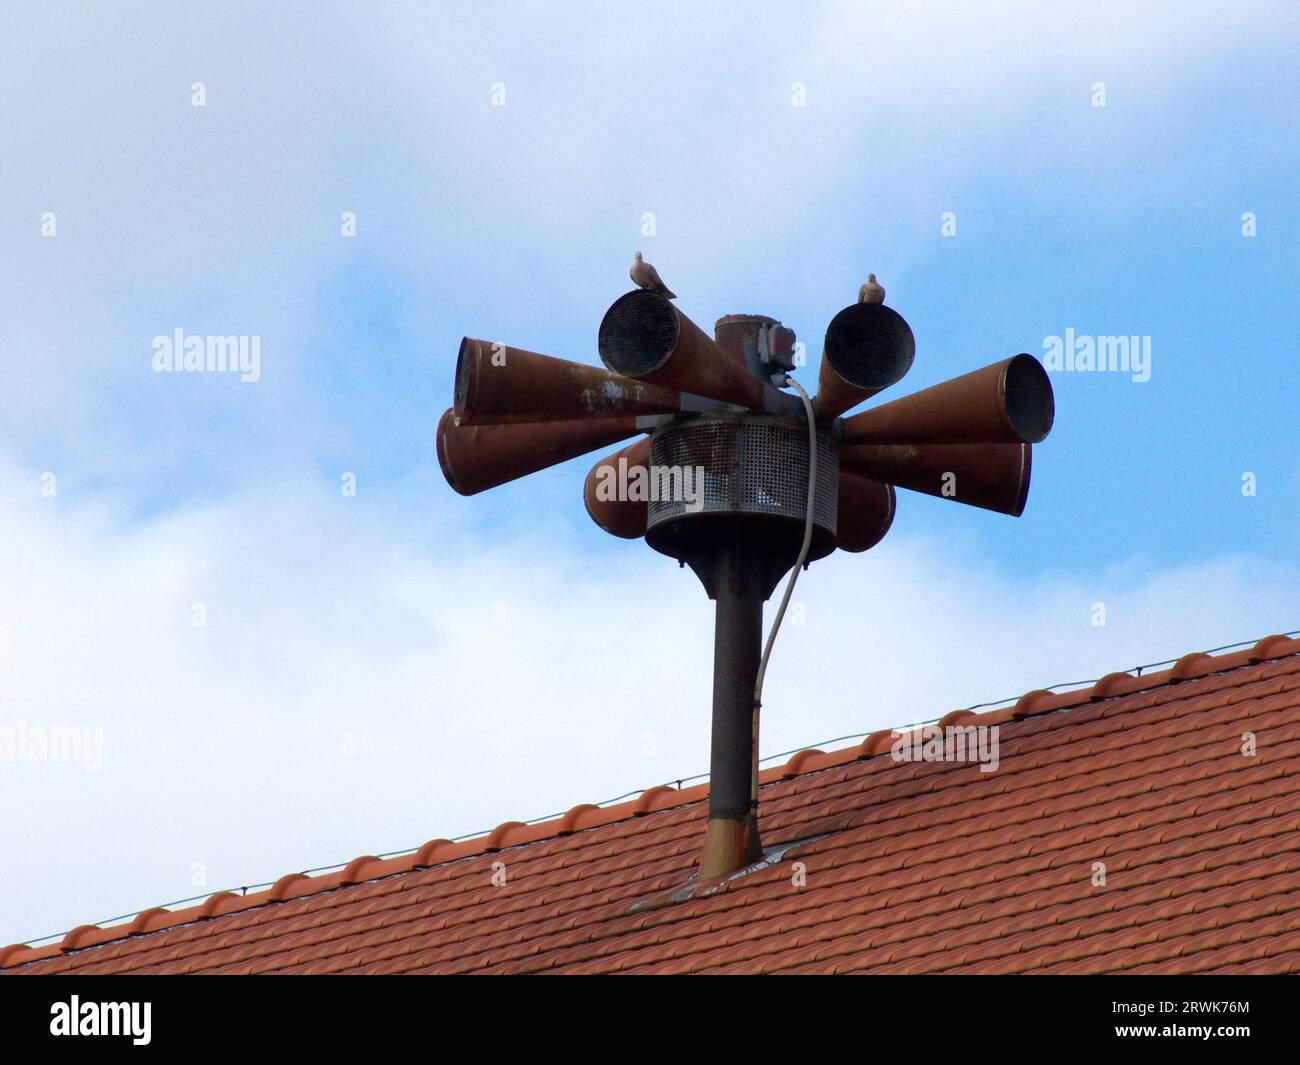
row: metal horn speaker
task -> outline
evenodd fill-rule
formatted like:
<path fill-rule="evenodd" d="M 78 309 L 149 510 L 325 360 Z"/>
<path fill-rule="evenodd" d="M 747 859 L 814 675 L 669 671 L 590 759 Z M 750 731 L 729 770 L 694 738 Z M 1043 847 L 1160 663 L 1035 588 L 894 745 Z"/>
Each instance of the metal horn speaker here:
<path fill-rule="evenodd" d="M 462 495 L 472 495 L 630 437 L 638 431 L 635 417 L 607 418 L 591 421 L 543 422 L 515 425 L 464 426 L 456 424 L 453 410 L 449 409 L 441 417 L 436 434 L 437 452 L 442 471 L 449 485 Z"/>
<path fill-rule="evenodd" d="M 598 335 L 598 350 L 604 365 L 616 374 L 747 408 L 761 408 L 764 398 L 764 385 L 668 300 L 650 291 L 634 290 L 617 299 L 603 316 Z"/>
<path fill-rule="evenodd" d="M 833 318 L 826 333 L 814 407 L 818 420 L 829 420 L 902 379 L 910 369 L 915 355 L 915 340 L 910 326 L 899 313 L 882 304 L 860 303 L 845 308 Z"/>
<path fill-rule="evenodd" d="M 895 490 L 889 485 L 840 468 L 836 528 L 836 545 L 839 549 L 853 553 L 863 552 L 879 543 L 892 525 L 896 506 Z"/>
<path fill-rule="evenodd" d="M 1054 397 L 1047 373 L 1038 361 L 1028 354 L 1020 354 L 847 418 L 843 423 L 842 441 L 847 444 L 879 444 L 1038 443 L 1049 434 L 1054 418 Z"/>
<path fill-rule="evenodd" d="M 587 513 L 600 528 L 614 536 L 626 539 L 634 539 L 644 536 L 647 529 L 650 439 L 642 439 L 617 452 L 599 460 L 589 473 L 584 484 L 583 497 Z"/>
<path fill-rule="evenodd" d="M 466 336 L 460 343 L 455 380 L 455 414 L 460 425 L 523 423 L 675 413 L 680 410 L 680 394 L 674 390 L 623 377 L 600 368 Z"/>
<path fill-rule="evenodd" d="M 850 445 L 841 448 L 841 467 L 854 473 L 918 492 L 1017 517 L 1024 511 L 1030 484 L 1032 448 L 1029 444 L 994 444 Z"/>

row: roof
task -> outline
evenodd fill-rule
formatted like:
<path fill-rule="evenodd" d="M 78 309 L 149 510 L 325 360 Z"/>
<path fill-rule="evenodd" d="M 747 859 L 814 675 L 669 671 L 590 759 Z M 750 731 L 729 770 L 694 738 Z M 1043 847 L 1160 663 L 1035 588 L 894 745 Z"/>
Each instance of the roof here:
<path fill-rule="evenodd" d="M 895 761 L 888 729 L 835 752 L 803 751 L 762 775 L 761 824 L 768 860 L 707 889 L 691 884 L 707 814 L 707 786 L 654 788 L 618 807 L 579 806 L 546 824 L 504 823 L 486 837 L 457 844 L 435 839 L 413 855 L 392 859 L 358 858 L 341 871 L 315 877 L 292 874 L 254 895 L 217 894 L 190 910 L 147 910 L 126 925 L 75 928 L 58 944 L 0 950 L 0 965 L 21 973 L 687 973 L 895 973 L 1300 972 L 1300 641 L 1277 636 L 1235 654 L 1185 656 L 1170 669 L 1142 676 L 1113 673 L 1088 688 L 1059 694 L 1037 691 L 989 713 L 953 712 L 940 724 L 999 725 L 999 769 L 991 773 L 969 763 Z M 1246 732 L 1254 735 L 1255 754 L 1243 753 Z"/>

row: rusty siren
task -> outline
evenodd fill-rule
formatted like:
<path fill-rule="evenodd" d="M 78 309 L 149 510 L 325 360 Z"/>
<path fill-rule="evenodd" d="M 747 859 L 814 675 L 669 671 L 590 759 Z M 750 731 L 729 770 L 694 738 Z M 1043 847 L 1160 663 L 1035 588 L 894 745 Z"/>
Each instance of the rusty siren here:
<path fill-rule="evenodd" d="M 706 334 L 670 301 L 652 292 L 638 289 L 619 297 L 606 312 L 599 326 L 598 348 L 603 364 L 615 374 L 751 409 L 762 407 L 765 395 L 764 384 Z"/>
<path fill-rule="evenodd" d="M 437 454 L 442 471 L 450 486 L 461 495 L 472 495 L 508 482 L 628 438 L 638 431 L 635 417 L 606 418 L 590 421 L 535 422 L 530 424 L 469 426 L 456 424 L 453 410 L 449 409 L 442 416 L 436 433 Z"/>
<path fill-rule="evenodd" d="M 762 642 L 763 605 L 786 570 L 839 549 L 856 553 L 874 547 L 890 530 L 896 507 L 895 486 L 1018 517 L 1026 504 L 1033 444 L 1048 436 L 1055 407 L 1048 376 L 1036 359 L 1021 354 L 842 420 L 838 416 L 904 377 L 915 357 L 915 336 L 901 315 L 882 304 L 857 303 L 839 312 L 827 328 L 812 425 L 805 423 L 798 401 L 777 392 L 793 362 L 794 332 L 766 315 L 728 315 L 718 319 L 712 338 L 661 295 L 639 289 L 618 297 L 599 323 L 598 350 L 606 370 L 470 338 L 461 341 L 453 407 L 442 416 L 437 433 L 438 458 L 447 481 L 461 494 L 473 494 L 609 445 L 621 446 L 587 473 L 583 494 L 587 513 L 602 530 L 624 539 L 644 538 L 649 546 L 693 568 L 716 607 L 708 830 L 698 872 L 703 883 L 727 876 L 762 856 L 758 827 L 758 715 L 766 656 Z M 697 472 L 692 498 L 638 496 L 631 478 L 676 469 Z M 612 468 L 618 489 L 603 492 Z M 815 478 L 811 477 L 810 445 L 817 457 Z"/>
<path fill-rule="evenodd" d="M 818 421 L 832 419 L 902 379 L 910 369 L 915 356 L 915 338 L 909 325 L 899 313 L 882 304 L 858 303 L 845 308 L 833 318 L 826 332 L 814 408 Z"/>
<path fill-rule="evenodd" d="M 896 506 L 895 490 L 888 484 L 841 468 L 839 472 L 836 526 L 836 547 L 851 553 L 860 553 L 873 547 L 883 539 L 892 524 Z"/>
<path fill-rule="evenodd" d="M 1029 490 L 1032 459 L 1032 445 L 1019 443 L 996 443 L 992 444 L 846 445 L 841 449 L 841 464 L 849 471 L 917 492 L 1016 517 L 1023 513 Z"/>
<path fill-rule="evenodd" d="M 457 360 L 454 410 L 459 425 L 509 424 L 676 413 L 681 409 L 681 397 L 677 391 L 616 375 L 603 369 L 465 336 L 461 342 Z"/>
<path fill-rule="evenodd" d="M 623 498 L 601 499 L 599 491 L 601 483 L 613 475 L 618 483 L 631 480 L 637 470 L 645 471 L 639 475 L 649 482 L 650 442 L 648 438 L 640 440 L 598 461 L 588 474 L 584 483 L 583 498 L 587 513 L 597 525 L 607 533 L 623 539 L 635 539 L 645 535 L 648 521 L 648 499 L 636 500 Z M 620 469 L 620 462 L 625 463 L 626 475 Z"/>
<path fill-rule="evenodd" d="M 1037 359 L 1022 353 L 844 419 L 842 430 L 843 444 L 917 444 L 1038 443 L 1049 434 L 1054 418 L 1054 398 L 1048 375 Z"/>

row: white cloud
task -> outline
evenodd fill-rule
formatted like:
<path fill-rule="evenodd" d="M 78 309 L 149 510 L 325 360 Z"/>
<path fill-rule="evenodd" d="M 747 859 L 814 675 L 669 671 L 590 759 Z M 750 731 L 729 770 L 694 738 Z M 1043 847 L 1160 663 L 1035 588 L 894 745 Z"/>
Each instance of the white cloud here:
<path fill-rule="evenodd" d="M 37 474 L 6 465 L 3 480 L 12 487 L 0 512 L 0 553 L 12 561 L 0 607 L 0 668 L 7 682 L 0 722 L 104 727 L 104 769 L 96 774 L 65 764 L 0 765 L 0 847 L 6 854 L 1 941 L 33 936 L 168 900 L 551 812 L 708 769 L 712 608 L 692 575 L 639 544 L 609 546 L 594 527 L 577 535 L 541 521 L 533 533 L 473 543 L 449 523 L 410 505 L 407 491 L 343 499 L 334 484 L 299 478 L 141 521 L 128 519 L 113 497 L 39 496 Z M 920 718 L 1053 682 L 1076 680 L 1285 627 L 1300 584 L 1295 575 L 1242 559 L 1171 570 L 1119 563 L 1112 577 L 1008 580 L 934 542 L 889 539 L 866 556 L 837 556 L 813 566 L 797 587 L 808 623 L 782 630 L 765 692 L 764 751 L 770 753 Z M 1107 603 L 1108 627 L 1092 628 L 1090 607 L 1097 598 Z M 206 887 L 189 883 L 194 862 L 207 865 Z M 195 602 L 205 604 L 206 626 L 192 625 Z"/>

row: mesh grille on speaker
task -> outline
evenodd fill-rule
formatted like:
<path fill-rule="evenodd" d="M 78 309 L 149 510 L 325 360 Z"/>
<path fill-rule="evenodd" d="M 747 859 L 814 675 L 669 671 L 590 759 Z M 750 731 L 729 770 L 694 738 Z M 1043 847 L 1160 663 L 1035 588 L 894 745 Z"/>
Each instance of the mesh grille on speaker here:
<path fill-rule="evenodd" d="M 626 294 L 613 304 L 602 320 L 598 336 L 598 348 L 601 359 L 610 370 L 631 377 L 638 377 L 657 369 L 671 352 L 677 340 L 679 325 L 676 312 L 666 299 L 648 292 L 640 291 Z"/>
<path fill-rule="evenodd" d="M 883 304 L 855 304 L 844 309 L 833 318 L 827 330 L 824 346 L 825 356 L 842 379 L 859 388 L 880 390 L 895 383 L 903 377 L 911 367 L 915 353 L 915 340 L 910 328 L 901 315 Z"/>
<path fill-rule="evenodd" d="M 803 521 L 805 516 L 808 470 L 808 437 L 806 427 L 760 415 L 741 418 L 701 418 L 666 425 L 651 437 L 651 467 L 703 470 L 702 500 L 693 504 L 682 498 L 653 499 L 648 503 L 648 529 L 667 521 L 708 514 L 771 515 Z M 835 533 L 838 489 L 838 450 L 828 437 L 819 435 L 817 481 L 814 523 L 831 534 Z"/>

